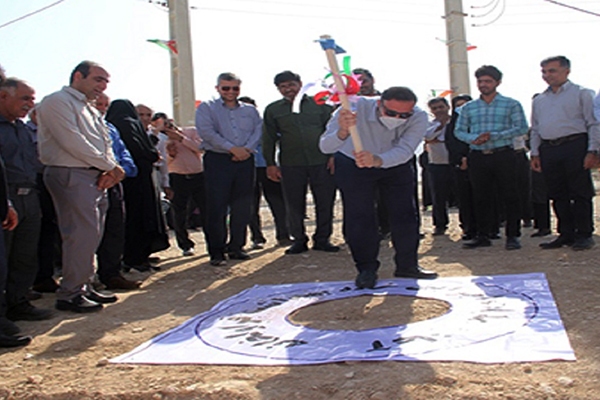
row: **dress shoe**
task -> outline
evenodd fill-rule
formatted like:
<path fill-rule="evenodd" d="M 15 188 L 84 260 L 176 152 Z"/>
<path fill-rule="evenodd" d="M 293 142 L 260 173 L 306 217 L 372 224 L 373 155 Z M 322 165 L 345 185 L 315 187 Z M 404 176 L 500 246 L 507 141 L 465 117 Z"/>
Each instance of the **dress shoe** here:
<path fill-rule="evenodd" d="M 226 265 L 226 261 L 224 257 L 222 256 L 218 257 L 211 257 L 210 261 L 210 265 L 215 266 L 224 266 Z"/>
<path fill-rule="evenodd" d="M 518 238 L 516 237 L 507 237 L 505 245 L 505 249 L 508 250 L 514 250 L 521 249 L 521 244 Z"/>
<path fill-rule="evenodd" d="M 26 295 L 26 299 L 29 301 L 33 301 L 41 299 L 44 296 L 40 292 L 30 289 Z"/>
<path fill-rule="evenodd" d="M 234 251 L 229 251 L 228 254 L 228 258 L 232 260 L 247 260 L 251 258 L 251 256 L 247 253 L 241 250 L 238 250 Z"/>
<path fill-rule="evenodd" d="M 560 248 L 563 246 L 572 246 L 574 242 L 575 241 L 571 238 L 566 237 L 561 235 L 552 241 L 548 242 L 540 243 L 539 246 L 543 249 L 555 249 Z"/>
<path fill-rule="evenodd" d="M 294 242 L 291 239 L 287 238 L 281 238 L 283 239 L 278 239 L 278 246 L 283 247 L 287 247 L 293 245 Z"/>
<path fill-rule="evenodd" d="M 149 262 L 147 263 L 155 263 L 155 264 L 160 262 L 161 260 L 161 258 L 156 256 L 152 256 L 154 257 L 148 257 L 147 261 Z"/>
<path fill-rule="evenodd" d="M 53 314 L 52 310 L 46 309 L 41 309 L 34 306 L 27 301 L 11 307 L 7 310 L 6 315 L 7 318 L 13 321 L 24 320 L 31 321 L 35 321 L 46 320 L 52 318 Z"/>
<path fill-rule="evenodd" d="M 107 304 L 114 303 L 118 300 L 117 296 L 111 293 L 109 294 L 105 294 L 94 290 L 88 287 L 88 291 L 84 295 L 87 299 L 99 304 Z"/>
<path fill-rule="evenodd" d="M 151 263 L 146 262 L 138 265 L 132 265 L 122 264 L 122 268 L 124 272 L 128 272 L 132 269 L 134 269 L 138 271 L 139 272 L 145 272 L 160 271 L 161 269 L 160 267 L 149 264 Z"/>
<path fill-rule="evenodd" d="M 263 242 L 254 241 L 251 246 L 250 249 L 253 250 L 257 250 L 264 249 L 264 246 L 265 242 Z"/>
<path fill-rule="evenodd" d="M 334 245 L 329 242 L 324 242 L 326 243 L 314 243 L 312 249 L 314 250 L 328 252 L 338 252 L 340 249 L 340 247 Z"/>
<path fill-rule="evenodd" d="M 186 257 L 193 256 L 194 254 L 194 250 L 193 248 L 189 248 L 189 249 L 182 250 L 182 256 Z"/>
<path fill-rule="evenodd" d="M 416 268 L 408 269 L 395 269 L 394 277 L 403 278 L 427 279 L 434 279 L 438 277 L 438 275 L 436 272 L 424 269 L 419 266 L 414 267 Z"/>
<path fill-rule="evenodd" d="M 471 249 L 479 247 L 487 247 L 491 246 L 491 241 L 487 237 L 481 236 L 479 236 L 474 239 L 468 242 L 463 243 L 462 247 L 465 249 Z"/>
<path fill-rule="evenodd" d="M 432 236 L 441 236 L 445 235 L 446 228 L 436 228 L 435 229 L 432 234 Z"/>
<path fill-rule="evenodd" d="M 531 220 L 524 220 L 522 223 L 522 227 L 527 228 L 531 228 L 533 225 Z"/>
<path fill-rule="evenodd" d="M 43 293 L 54 293 L 58 290 L 59 286 L 53 278 L 50 278 L 33 285 L 32 289 L 38 292 Z"/>
<path fill-rule="evenodd" d="M 17 334 L 21 332 L 21 329 L 13 322 L 7 318 L 5 317 L 0 317 L 0 334 L 4 334 L 10 336 L 12 336 Z"/>
<path fill-rule="evenodd" d="M 552 233 L 550 229 L 539 229 L 539 230 L 535 232 L 530 235 L 532 237 L 543 237 L 551 234 Z"/>
<path fill-rule="evenodd" d="M 308 247 L 306 243 L 307 242 L 294 242 L 289 248 L 285 250 L 285 254 L 299 254 L 308 251 Z"/>
<path fill-rule="evenodd" d="M 462 235 L 461 240 L 466 241 L 470 241 L 476 238 L 476 235 L 472 233 L 466 233 Z"/>
<path fill-rule="evenodd" d="M 81 294 L 70 300 L 57 300 L 55 305 L 56 309 L 64 311 L 70 311 L 78 313 L 89 313 L 96 312 L 102 310 L 103 305 L 88 299 L 83 295 Z"/>
<path fill-rule="evenodd" d="M 3 333 L 0 333 L 0 348 L 8 348 L 25 346 L 29 344 L 33 339 L 29 336 L 21 336 L 7 335 Z"/>
<path fill-rule="evenodd" d="M 358 289 L 373 289 L 376 285 L 378 277 L 376 271 L 361 271 L 357 276 L 355 280 L 355 284 Z"/>
<path fill-rule="evenodd" d="M 133 290 L 137 289 L 141 286 L 142 282 L 138 280 L 134 281 L 126 279 L 122 275 L 118 275 L 108 279 L 105 283 L 106 289 L 113 290 Z"/>
<path fill-rule="evenodd" d="M 586 237 L 588 238 L 580 238 L 576 239 L 572 246 L 572 249 L 576 251 L 587 250 L 592 248 L 595 244 L 594 240 L 590 237 Z"/>
<path fill-rule="evenodd" d="M 501 237 L 500 233 L 496 232 L 496 233 L 491 234 L 487 237 L 492 240 L 497 240 L 501 238 Z"/>

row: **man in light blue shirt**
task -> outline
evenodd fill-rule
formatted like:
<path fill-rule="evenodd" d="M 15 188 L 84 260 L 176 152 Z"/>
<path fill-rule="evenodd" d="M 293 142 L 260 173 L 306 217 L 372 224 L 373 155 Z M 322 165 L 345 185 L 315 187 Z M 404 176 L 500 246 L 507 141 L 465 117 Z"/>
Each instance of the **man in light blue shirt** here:
<path fill-rule="evenodd" d="M 356 104 L 355 113 L 341 108 L 330 119 L 325 133 L 320 140 L 320 148 L 323 153 L 335 153 L 335 178 L 342 195 L 346 241 L 349 245 L 358 273 L 355 281 L 357 288 L 374 288 L 377 280 L 379 240 L 375 203 L 375 194 L 378 189 L 388 208 L 392 241 L 396 253 L 394 259 L 396 265 L 395 276 L 422 279 L 434 279 L 438 274 L 420 268 L 417 259 L 419 236 L 418 216 L 414 199 L 414 172 L 411 160 L 418 145 L 423 139 L 428 124 L 426 112 L 415 107 L 417 99 L 414 93 L 406 87 L 393 87 L 385 90 L 380 99 L 361 97 Z M 356 125 L 364 149 L 356 152 L 352 141 L 348 140 L 350 127 Z"/>
<path fill-rule="evenodd" d="M 202 140 L 202 147 L 205 151 L 203 160 L 207 198 L 207 220 L 206 235 L 211 266 L 225 265 L 225 252 L 230 259 L 245 260 L 251 257 L 243 250 L 246 240 L 246 228 L 250 221 L 253 189 L 255 176 L 254 157 L 262 132 L 262 121 L 255 107 L 238 101 L 241 81 L 237 76 L 231 73 L 223 73 L 218 76 L 216 88 L 221 98 L 201 103 L 196 110 L 196 125 L 198 133 Z M 229 241 L 227 241 L 227 225 L 225 220 L 230 209 L 229 230 Z"/>
<path fill-rule="evenodd" d="M 497 87 L 501 84 L 502 74 L 495 66 L 484 65 L 475 72 L 478 88 L 481 94 L 480 98 L 467 103 L 462 107 L 455 129 L 455 136 L 460 140 L 469 144 L 468 166 L 469 176 L 473 187 L 476 217 L 478 227 L 477 238 L 463 244 L 466 249 L 491 246 L 490 236 L 493 234 L 494 218 L 497 218 L 493 208 L 494 204 L 494 186 L 498 185 L 501 201 L 506 211 L 506 238 L 505 249 L 510 250 L 520 249 L 520 204 L 516 184 L 516 159 L 512 143 L 514 138 L 526 134 L 528 127 L 522 106 L 518 101 L 504 96 L 497 92 Z"/>
<path fill-rule="evenodd" d="M 549 87 L 533 99 L 532 109 L 531 150 L 531 169 L 543 174 L 556 216 L 559 236 L 554 240 L 539 244 L 544 249 L 556 249 L 568 245 L 574 250 L 587 250 L 594 246 L 592 235 L 594 230 L 593 199 L 595 192 L 590 169 L 597 164 L 600 145 L 600 123 L 594 115 L 593 106 L 594 92 L 572 82 L 568 78 L 570 71 L 570 60 L 564 56 L 555 56 L 544 59 L 541 63 L 542 77 Z"/>

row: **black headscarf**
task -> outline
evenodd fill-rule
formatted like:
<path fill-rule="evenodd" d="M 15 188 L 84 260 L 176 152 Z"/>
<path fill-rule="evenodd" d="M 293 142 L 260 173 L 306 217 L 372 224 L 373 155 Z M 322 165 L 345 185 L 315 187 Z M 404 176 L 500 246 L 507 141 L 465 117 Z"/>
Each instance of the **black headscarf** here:
<path fill-rule="evenodd" d="M 159 158 L 158 152 L 151 142 L 144 128 L 132 103 L 128 100 L 119 99 L 112 102 L 109 107 L 105 119 L 117 128 L 124 143 L 131 154 L 134 161 L 138 168 L 143 167 L 144 164 L 154 164 Z"/>

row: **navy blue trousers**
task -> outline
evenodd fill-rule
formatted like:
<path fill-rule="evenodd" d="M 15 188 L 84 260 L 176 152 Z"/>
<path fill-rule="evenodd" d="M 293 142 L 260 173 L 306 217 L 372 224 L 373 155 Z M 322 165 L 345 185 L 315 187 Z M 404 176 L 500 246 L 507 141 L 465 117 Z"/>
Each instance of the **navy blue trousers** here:
<path fill-rule="evenodd" d="M 207 195 L 206 237 L 208 244 L 208 250 L 211 258 L 222 257 L 227 247 L 229 251 L 239 251 L 245 246 L 247 227 L 250 221 L 255 172 L 254 156 L 240 162 L 231 160 L 231 155 L 207 151 L 204 156 L 204 175 Z M 229 209 L 229 226 L 227 226 L 227 219 Z M 228 231 L 229 227 L 229 241 L 227 244 Z"/>
<path fill-rule="evenodd" d="M 418 265 L 417 258 L 419 239 L 419 226 L 417 208 L 414 197 L 414 169 L 411 162 L 389 168 L 358 168 L 354 160 L 337 152 L 335 156 L 335 178 L 342 195 L 344 210 L 344 225 L 346 240 L 349 245 L 356 267 L 360 271 L 376 271 L 380 264 L 378 260 L 379 246 L 378 224 L 375 203 L 377 189 L 388 210 L 392 241 L 395 251 L 394 259 L 397 271 L 412 270 Z"/>

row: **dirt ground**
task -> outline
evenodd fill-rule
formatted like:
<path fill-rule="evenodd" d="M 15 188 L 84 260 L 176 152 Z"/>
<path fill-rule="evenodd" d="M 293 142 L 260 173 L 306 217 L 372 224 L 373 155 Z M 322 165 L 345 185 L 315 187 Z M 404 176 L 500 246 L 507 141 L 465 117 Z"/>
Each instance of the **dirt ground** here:
<path fill-rule="evenodd" d="M 231 262 L 225 267 L 210 267 L 200 232 L 193 232 L 198 256 L 183 258 L 175 247 L 160 253 L 162 271 L 151 273 L 131 273 L 126 275 L 145 280 L 140 291 L 119 293 L 120 300 L 99 313 L 84 316 L 58 311 L 53 319 L 40 322 L 18 322 L 24 333 L 34 336 L 32 344 L 24 348 L 0 350 L 0 399 L 286 399 L 378 399 L 600 399 L 600 244 L 589 251 L 575 252 L 569 249 L 541 250 L 537 245 L 545 239 L 529 238 L 534 229 L 523 228 L 523 250 L 504 251 L 503 240 L 494 241 L 492 248 L 461 250 L 456 209 L 451 210 L 452 223 L 447 236 L 431 237 L 431 212 L 424 213 L 422 231 L 426 233 L 420 247 L 420 262 L 423 267 L 437 271 L 442 277 L 542 272 L 546 274 L 577 358 L 576 362 L 513 363 L 488 365 L 462 362 L 350 362 L 311 366 L 283 367 L 196 365 L 173 365 L 161 366 L 110 364 L 106 360 L 121 354 L 209 309 L 222 300 L 256 284 L 272 284 L 296 282 L 352 280 L 355 274 L 348 248 L 336 254 L 312 251 L 299 255 L 284 255 L 284 249 L 275 246 L 273 227 L 267 208 L 263 206 L 264 228 L 268 241 L 266 249 L 252 251 L 252 260 Z M 380 300 L 362 298 L 321 304 L 300 311 L 292 318 L 312 326 L 357 329 L 406 323 L 442 315 L 447 308 L 443 302 L 393 297 Z M 392 253 L 387 242 L 381 245 L 381 278 L 391 278 L 393 272 Z M 333 242 L 341 245 L 341 207 L 337 205 Z M 46 294 L 36 305 L 42 307 L 53 307 L 55 296 Z M 600 218 L 596 217 L 596 226 L 600 226 Z M 596 200 L 597 217 L 600 203 Z M 308 221 L 308 231 L 314 226 Z M 413 310 L 400 313 L 395 310 Z"/>

